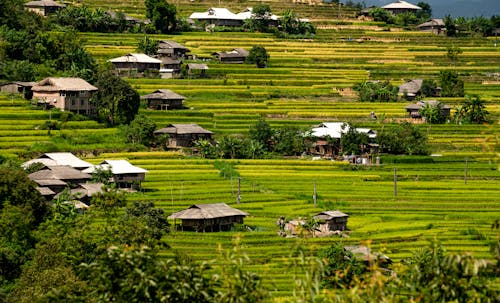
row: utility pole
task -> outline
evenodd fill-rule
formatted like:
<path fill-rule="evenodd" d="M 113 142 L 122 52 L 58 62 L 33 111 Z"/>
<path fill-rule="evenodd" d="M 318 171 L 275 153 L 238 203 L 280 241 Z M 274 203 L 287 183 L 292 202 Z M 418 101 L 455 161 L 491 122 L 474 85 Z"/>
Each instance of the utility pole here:
<path fill-rule="evenodd" d="M 397 168 L 394 168 L 394 197 L 397 197 Z"/>
<path fill-rule="evenodd" d="M 238 184 L 237 199 L 237 204 L 240 204 L 241 198 L 241 179 L 242 178 L 238 177 Z"/>
<path fill-rule="evenodd" d="M 467 184 L 468 167 L 468 161 L 466 157 L 465 161 L 465 165 L 464 178 L 464 184 Z"/>
<path fill-rule="evenodd" d="M 341 2 L 342 1 L 338 0 L 339 7 L 338 8 L 338 19 L 342 18 L 341 17 Z"/>

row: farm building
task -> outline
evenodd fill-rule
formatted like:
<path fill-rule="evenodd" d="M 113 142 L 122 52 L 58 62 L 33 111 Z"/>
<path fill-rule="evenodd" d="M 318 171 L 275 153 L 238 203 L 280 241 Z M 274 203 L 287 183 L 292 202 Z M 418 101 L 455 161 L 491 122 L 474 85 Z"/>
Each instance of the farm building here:
<path fill-rule="evenodd" d="M 193 146 L 194 142 L 200 139 L 211 140 L 213 133 L 203 128 L 196 124 L 170 124 L 166 127 L 155 131 L 155 135 L 159 135 L 166 134 L 169 136 L 168 141 L 168 148 L 176 148 L 189 147 Z"/>
<path fill-rule="evenodd" d="M 243 25 L 244 19 L 243 19 L 230 11 L 226 8 L 210 8 L 205 12 L 194 12 L 190 15 L 188 19 L 194 22 L 194 21 L 208 25 L 221 26 L 239 26 Z"/>
<path fill-rule="evenodd" d="M 206 71 L 209 69 L 207 65 L 206 64 L 194 63 L 188 63 L 187 66 L 187 70 L 188 74 L 190 77 L 195 76 L 203 77 L 206 75 Z"/>
<path fill-rule="evenodd" d="M 174 41 L 170 40 L 161 40 L 158 45 L 158 49 L 157 53 L 159 58 L 167 57 L 175 59 L 181 58 L 185 58 L 186 56 L 190 51 L 188 48 Z"/>
<path fill-rule="evenodd" d="M 54 13 L 61 9 L 65 7 L 66 5 L 50 0 L 42 0 L 38 1 L 31 1 L 24 4 L 24 6 L 26 10 L 34 12 L 42 16 L 46 16 L 50 14 Z"/>
<path fill-rule="evenodd" d="M 214 231 L 228 231 L 232 229 L 235 223 L 238 224 L 243 224 L 243 218 L 249 215 L 249 214 L 243 211 L 231 207 L 224 203 L 216 203 L 214 204 L 196 204 L 184 210 L 174 213 L 167 218 L 172 219 L 178 219 L 182 220 L 181 227 L 182 230 L 203 232 Z"/>
<path fill-rule="evenodd" d="M 53 153 L 45 153 L 37 158 L 27 161 L 22 164 L 22 167 L 26 169 L 31 165 L 35 163 L 42 163 L 45 167 L 58 166 L 69 166 L 75 169 L 81 170 L 94 166 L 90 163 L 80 159 L 71 153 L 67 152 L 55 152 Z"/>
<path fill-rule="evenodd" d="M 93 115 L 96 111 L 95 105 L 91 104 L 90 100 L 93 95 L 98 89 L 81 78 L 62 77 L 60 78 L 48 77 L 41 81 L 36 85 L 31 88 L 33 95 L 33 99 L 37 100 L 37 103 L 46 107 L 55 107 L 63 111 L 69 111 L 80 114 Z"/>
<path fill-rule="evenodd" d="M 429 100 L 425 101 L 420 101 L 416 103 L 406 106 L 405 108 L 408 114 L 411 118 L 420 119 L 423 117 L 420 114 L 420 110 L 426 106 L 428 105 L 432 106 L 436 106 L 441 103 L 440 102 L 436 100 Z M 446 117 L 449 117 L 451 113 L 451 109 L 450 105 L 442 104 L 441 110 L 442 114 Z"/>
<path fill-rule="evenodd" d="M 79 170 L 73 168 L 69 166 L 51 166 L 44 169 L 35 172 L 28 175 L 29 178 L 38 184 L 39 187 L 44 187 L 48 188 L 57 194 L 67 187 L 76 188 L 81 183 L 85 183 L 91 179 L 91 175 L 90 175 Z"/>
<path fill-rule="evenodd" d="M 147 101 L 147 108 L 157 110 L 161 110 L 182 109 L 183 107 L 183 102 L 185 99 L 185 97 L 174 92 L 168 89 L 158 89 L 152 93 L 142 96 L 140 98 Z"/>
<path fill-rule="evenodd" d="M 386 5 L 381 7 L 384 9 L 396 15 L 396 14 L 400 14 L 404 13 L 409 12 L 415 13 L 417 11 L 422 9 L 422 8 L 413 4 L 401 0 Z"/>
<path fill-rule="evenodd" d="M 445 32 L 446 28 L 443 19 L 430 19 L 430 20 L 421 24 L 417 25 L 417 29 L 420 31 L 429 32 L 436 34 L 442 34 Z"/>
<path fill-rule="evenodd" d="M 1 92 L 10 93 L 17 93 L 24 94 L 25 98 L 27 99 L 31 99 L 32 95 L 31 88 L 37 84 L 36 82 L 28 82 L 14 81 L 16 82 L 11 82 L 0 85 L 0 90 Z"/>
<path fill-rule="evenodd" d="M 149 70 L 154 70 L 159 71 L 162 61 L 158 59 L 149 56 L 145 54 L 133 53 L 126 54 L 127 55 L 107 60 L 111 62 L 116 70 L 119 72 L 143 72 Z"/>
<path fill-rule="evenodd" d="M 85 173 L 91 174 L 95 172 L 99 169 L 102 170 L 110 170 L 112 175 L 112 182 L 116 184 L 120 188 L 140 188 L 140 183 L 145 180 L 145 175 L 148 171 L 142 168 L 133 165 L 125 160 L 103 160 L 99 165 L 93 166 L 84 170 Z"/>
<path fill-rule="evenodd" d="M 342 212 L 337 210 L 333 211 L 325 211 L 321 212 L 312 218 L 319 221 L 319 230 L 322 232 L 339 231 L 343 231 L 347 229 L 347 225 L 348 215 Z"/>
<path fill-rule="evenodd" d="M 232 50 L 225 52 L 216 52 L 212 54 L 216 59 L 222 63 L 244 63 L 249 54 L 250 53 L 246 50 L 241 48 L 236 48 Z"/>

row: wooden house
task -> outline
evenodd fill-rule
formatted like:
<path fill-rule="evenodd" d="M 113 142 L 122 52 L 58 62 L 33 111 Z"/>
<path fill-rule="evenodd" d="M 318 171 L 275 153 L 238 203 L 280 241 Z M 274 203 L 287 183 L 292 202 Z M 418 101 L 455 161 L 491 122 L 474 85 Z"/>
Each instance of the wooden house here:
<path fill-rule="evenodd" d="M 104 170 L 110 170 L 112 175 L 112 180 L 111 181 L 121 188 L 140 188 L 140 183 L 145 180 L 145 175 L 148 171 L 142 168 L 133 165 L 129 162 L 125 160 L 103 160 L 99 165 L 93 166 L 84 170 L 83 172 L 91 174 L 99 169 Z"/>
<path fill-rule="evenodd" d="M 415 97 L 420 95 L 421 87 L 422 89 L 423 80 L 421 79 L 415 79 L 408 81 L 403 84 L 399 86 L 398 94 L 402 96 L 405 96 L 407 100 L 411 100 L 415 99 Z"/>
<path fill-rule="evenodd" d="M 170 40 L 162 40 L 160 41 L 159 41 L 157 54 L 160 59 L 164 57 L 167 57 L 175 59 L 181 59 L 185 58 L 190 51 L 188 48 L 174 41 Z"/>
<path fill-rule="evenodd" d="M 168 89 L 158 89 L 152 93 L 142 96 L 140 98 L 147 101 L 147 108 L 155 110 L 164 110 L 181 109 L 183 108 L 183 104 L 185 97 L 174 92 Z"/>
<path fill-rule="evenodd" d="M 35 163 L 41 163 L 44 167 L 59 166 L 69 166 L 75 169 L 82 170 L 94 166 L 90 163 L 80 159 L 71 153 L 67 152 L 55 152 L 53 153 L 45 153 L 37 158 L 27 161 L 22 164 L 22 167 L 26 169 L 31 165 Z"/>
<path fill-rule="evenodd" d="M 235 223 L 238 224 L 243 224 L 243 218 L 249 215 L 249 214 L 243 211 L 231 207 L 224 203 L 216 203 L 214 204 L 196 204 L 184 210 L 174 213 L 167 218 L 172 219 L 180 219 L 182 222 L 180 228 L 186 231 L 210 232 L 217 231 L 228 231 L 232 229 Z"/>
<path fill-rule="evenodd" d="M 201 77 L 205 77 L 206 75 L 206 71 L 209 69 L 207 65 L 206 64 L 196 63 L 188 63 L 187 66 L 187 72 L 189 77 L 196 77 L 194 76 Z"/>
<path fill-rule="evenodd" d="M 451 113 L 451 107 L 436 100 L 428 100 L 426 101 L 420 101 L 416 103 L 406 106 L 405 108 L 408 114 L 411 118 L 420 119 L 423 117 L 420 114 L 420 110 L 426 106 L 428 105 L 433 106 L 439 106 L 440 103 L 441 105 L 441 112 L 445 117 L 449 117 Z"/>
<path fill-rule="evenodd" d="M 30 100 L 32 97 L 32 93 L 31 88 L 37 84 L 37 82 L 30 82 L 14 81 L 16 82 L 11 82 L 0 85 L 0 90 L 1 92 L 18 94 L 23 94 L 26 99 Z"/>
<path fill-rule="evenodd" d="M 50 14 L 52 14 L 65 7 L 66 5 L 50 0 L 38 0 L 36 1 L 31 1 L 24 4 L 24 6 L 26 10 L 34 12 L 42 16 L 46 16 Z"/>
<path fill-rule="evenodd" d="M 91 179 L 91 175 L 88 174 L 76 169 L 69 166 L 51 166 L 27 175 L 31 180 L 37 183 L 39 187 L 45 191 L 47 188 L 57 194 L 66 188 L 66 187 L 75 188 L 81 183 L 85 183 Z"/>
<path fill-rule="evenodd" d="M 312 218 L 319 221 L 319 230 L 324 233 L 334 231 L 343 231 L 347 229 L 347 225 L 348 215 L 337 210 L 333 211 L 325 211 L 321 212 Z"/>
<path fill-rule="evenodd" d="M 381 7 L 384 9 L 390 12 L 395 15 L 404 13 L 409 12 L 414 13 L 422 9 L 422 8 L 416 5 L 409 3 L 405 1 L 400 0 Z"/>
<path fill-rule="evenodd" d="M 421 24 L 417 25 L 417 29 L 420 31 L 426 32 L 430 32 L 436 34 L 444 34 L 446 29 L 443 19 L 430 19 L 430 20 Z"/>
<path fill-rule="evenodd" d="M 244 63 L 249 54 L 250 53 L 246 50 L 241 48 L 236 48 L 232 50 L 225 52 L 216 52 L 212 54 L 219 62 L 224 63 Z"/>
<path fill-rule="evenodd" d="M 121 72 L 125 72 L 129 73 L 133 72 L 137 72 L 141 73 L 150 70 L 155 71 L 159 71 L 162 61 L 158 59 L 149 56 L 145 54 L 133 53 L 126 54 L 127 55 L 107 60 L 111 62 L 116 70 L 121 73 Z"/>
<path fill-rule="evenodd" d="M 155 131 L 155 135 L 161 135 L 165 134 L 169 136 L 167 148 L 175 148 L 192 147 L 195 141 L 202 139 L 211 140 L 213 133 L 203 128 L 196 124 L 170 124 L 166 127 Z"/>
<path fill-rule="evenodd" d="M 89 101 L 98 89 L 81 78 L 63 77 L 59 78 L 49 77 L 41 81 L 36 85 L 31 88 L 33 95 L 33 99 L 37 100 L 38 104 L 48 107 L 55 107 L 63 111 L 69 111 L 80 114 L 93 115 L 96 113 L 96 106 Z"/>

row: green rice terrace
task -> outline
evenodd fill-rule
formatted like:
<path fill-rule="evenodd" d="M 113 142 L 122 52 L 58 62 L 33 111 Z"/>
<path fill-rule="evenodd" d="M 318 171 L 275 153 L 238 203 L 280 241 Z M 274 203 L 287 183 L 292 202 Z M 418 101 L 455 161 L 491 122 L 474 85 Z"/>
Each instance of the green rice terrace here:
<path fill-rule="evenodd" d="M 359 102 L 352 90 L 353 84 L 365 80 L 387 80 L 396 86 L 415 78 L 437 79 L 439 71 L 456 70 L 465 82 L 465 94 L 480 96 L 490 114 L 491 124 L 463 124 L 420 125 L 428 135 L 433 155 L 418 157 L 414 164 L 404 158 L 382 155 L 380 166 L 353 166 L 344 162 L 300 158 L 245 160 L 209 160 L 172 151 L 131 151 L 118 134 L 118 128 L 108 128 L 92 120 L 61 122 L 61 129 L 49 132 L 40 126 L 49 119 L 63 121 L 63 113 L 42 110 L 16 95 L 0 94 L 0 154 L 6 157 L 24 158 L 48 151 L 70 151 L 95 164 L 104 159 L 127 159 L 133 164 L 148 170 L 141 192 L 129 194 L 128 200 L 152 201 L 169 214 L 195 204 L 223 202 L 249 213 L 244 223 L 252 230 L 210 233 L 172 231 L 165 241 L 172 247 L 163 251 L 163 255 L 186 254 L 196 261 L 211 260 L 218 255 L 218 245 L 229 249 L 237 235 L 241 237 L 242 250 L 251 260 L 249 267 L 263 278 L 273 297 L 291 296 L 293 289 L 293 276 L 288 257 L 293 248 L 300 244 L 309 255 L 338 240 L 346 244 L 369 243 L 372 249 L 383 252 L 397 262 L 437 238 L 449 252 L 470 252 L 477 258 L 492 259 L 489 244 L 499 233 L 490 227 L 500 216 L 500 46 L 495 47 L 495 37 L 451 38 L 413 31 L 390 28 L 382 24 L 356 20 L 350 11 L 344 11 L 342 21 L 332 18 L 337 16 L 336 6 L 296 4 L 277 2 L 269 2 L 277 15 L 287 7 L 295 10 L 318 26 L 315 39 L 282 39 L 270 34 L 222 32 L 188 32 L 177 35 L 150 35 L 153 39 L 173 40 L 187 47 L 209 66 L 207 77 L 194 79 L 170 79 L 126 78 L 142 96 L 163 87 L 185 96 L 186 109 L 167 111 L 140 110 L 163 128 L 170 123 L 196 123 L 217 135 L 246 134 L 261 116 L 273 127 L 289 126 L 310 127 L 326 121 L 343 121 L 378 130 L 409 118 L 404 108 L 409 102 Z M 279 238 L 276 221 L 282 214 L 288 219 L 311 216 L 321 211 L 336 209 L 349 214 L 347 237 L 299 238 Z M 100 62 L 135 51 L 143 34 L 119 34 L 81 33 L 87 50 Z M 247 64 L 223 64 L 210 59 L 213 52 L 239 47 L 248 49 L 256 45 L 264 46 L 271 57 L 266 69 Z M 112 8 L 139 17 L 144 17 L 142 0 L 118 4 L 104 0 L 79 1 L 91 7 Z M 203 11 L 212 6 L 219 6 L 216 2 L 179 0 L 177 4 L 180 15 L 187 16 L 194 11 Z M 446 48 L 450 44 L 463 50 L 455 63 L 446 58 Z M 234 167 L 235 175 L 229 177 L 219 170 L 216 162 L 225 162 Z M 237 10 L 256 3 L 238 1 L 227 7 Z M 465 99 L 436 97 L 453 107 Z M 241 181 L 241 204 L 236 204 L 238 177 Z M 312 202 L 314 182 L 318 193 L 317 207 Z M 394 170 L 397 174 L 397 194 L 394 188 Z M 379 118 L 370 120 L 370 112 L 375 112 Z"/>

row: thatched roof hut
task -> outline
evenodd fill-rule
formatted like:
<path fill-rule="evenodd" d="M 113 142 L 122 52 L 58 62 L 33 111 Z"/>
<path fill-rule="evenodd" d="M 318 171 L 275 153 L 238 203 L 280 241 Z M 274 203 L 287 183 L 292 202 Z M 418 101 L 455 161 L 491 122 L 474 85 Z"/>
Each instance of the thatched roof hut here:
<path fill-rule="evenodd" d="M 248 213 L 231 207 L 224 203 L 217 203 L 213 204 L 196 204 L 184 210 L 174 213 L 167 218 L 172 219 L 182 219 L 182 224 L 181 226 L 182 230 L 204 231 L 228 231 L 233 227 L 235 223 L 242 224 L 244 217 L 249 215 Z"/>

